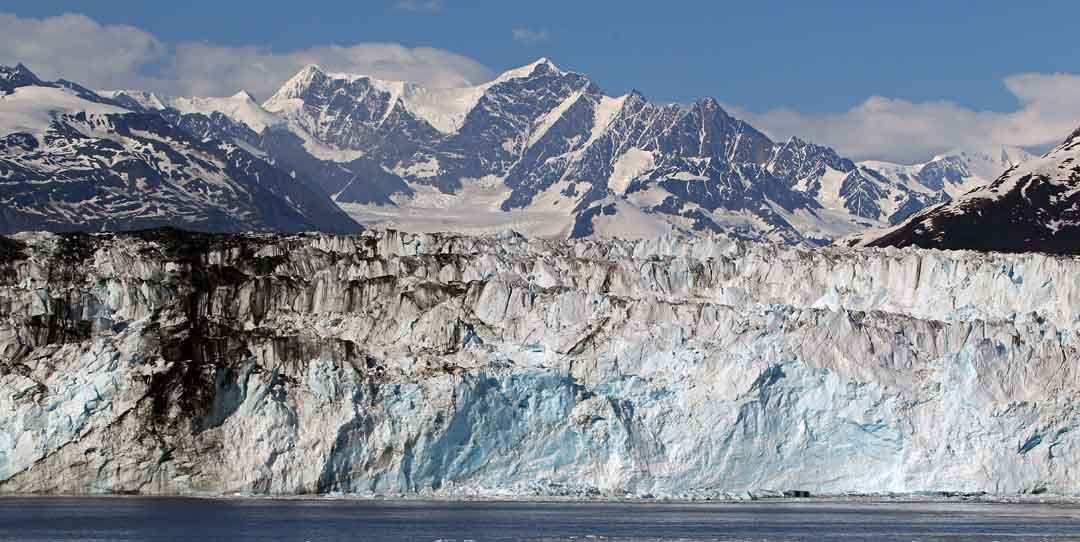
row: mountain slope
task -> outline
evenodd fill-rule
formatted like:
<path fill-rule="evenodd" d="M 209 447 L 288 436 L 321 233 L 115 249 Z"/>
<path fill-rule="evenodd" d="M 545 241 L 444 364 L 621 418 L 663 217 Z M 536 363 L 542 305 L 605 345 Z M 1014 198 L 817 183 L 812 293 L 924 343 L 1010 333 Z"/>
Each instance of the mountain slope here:
<path fill-rule="evenodd" d="M 102 97 L 71 82 L 43 83 L 22 65 L 0 71 L 0 230 L 5 233 L 27 230 L 71 231 L 80 230 L 112 230 L 170 226 L 209 231 L 295 231 L 318 230 L 343 233 L 358 231 L 359 226 L 344 214 L 329 198 L 233 143 L 193 136 L 155 111 L 128 109 L 123 101 Z"/>
<path fill-rule="evenodd" d="M 891 231 L 862 243 L 872 246 L 916 247 L 1009 252 L 1037 251 L 1066 254 L 1080 254 L 1080 129 L 1059 146 L 1040 158 L 1034 159 L 1012 168 L 991 184 L 964 194 L 947 204 L 930 209 Z"/>

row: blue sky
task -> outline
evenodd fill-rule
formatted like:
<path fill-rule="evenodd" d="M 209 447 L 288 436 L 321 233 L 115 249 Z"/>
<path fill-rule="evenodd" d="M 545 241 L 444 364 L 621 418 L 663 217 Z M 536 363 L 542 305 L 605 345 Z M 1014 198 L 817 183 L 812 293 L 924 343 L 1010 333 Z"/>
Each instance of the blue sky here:
<path fill-rule="evenodd" d="M 398 43 L 410 51 L 422 46 L 457 55 L 450 61 L 428 60 L 471 80 L 546 56 L 563 68 L 587 74 L 612 95 L 636 88 L 655 101 L 684 103 L 710 95 L 775 135 L 799 129 L 835 145 L 855 147 L 853 155 L 875 155 L 838 135 L 851 127 L 821 128 L 817 125 L 867 105 L 874 96 L 917 106 L 948 104 L 967 114 L 1016 114 L 1031 98 L 1007 83 L 1009 77 L 1080 73 L 1080 52 L 1074 23 L 1080 20 L 1080 2 L 842 1 L 664 2 L 556 0 L 541 2 L 440 0 L 292 1 L 265 0 L 257 2 L 189 0 L 185 2 L 6 0 L 0 10 L 22 20 L 44 20 L 67 12 L 82 14 L 101 26 L 128 25 L 149 34 L 160 49 L 195 43 L 220 48 L 254 48 L 271 56 L 333 45 L 345 47 L 369 43 Z M 165 56 L 135 66 L 142 72 L 176 68 L 172 58 Z M 1032 145 L 1031 136 L 1009 136 L 1002 143 Z M 945 145 L 944 140 L 903 158 L 912 159 Z M 1036 94 L 1057 81 L 1036 81 Z M 191 89 L 226 92 L 209 84 Z"/>

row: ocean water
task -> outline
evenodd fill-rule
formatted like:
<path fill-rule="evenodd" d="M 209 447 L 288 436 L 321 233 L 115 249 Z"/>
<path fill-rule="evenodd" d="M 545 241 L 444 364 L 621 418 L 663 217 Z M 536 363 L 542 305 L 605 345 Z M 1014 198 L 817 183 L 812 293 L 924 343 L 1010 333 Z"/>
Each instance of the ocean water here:
<path fill-rule="evenodd" d="M 265 541 L 316 542 L 360 541 L 371 542 L 398 541 L 448 542 L 531 541 L 617 542 L 622 541 L 922 541 L 1080 541 L 1080 507 L 1036 504 L 908 503 L 838 503 L 834 502 L 697 504 L 364 501 L 348 500 L 194 499 L 151 498 L 0 498 L 0 540 L 25 542 L 52 541 L 104 542 L 109 541 Z"/>

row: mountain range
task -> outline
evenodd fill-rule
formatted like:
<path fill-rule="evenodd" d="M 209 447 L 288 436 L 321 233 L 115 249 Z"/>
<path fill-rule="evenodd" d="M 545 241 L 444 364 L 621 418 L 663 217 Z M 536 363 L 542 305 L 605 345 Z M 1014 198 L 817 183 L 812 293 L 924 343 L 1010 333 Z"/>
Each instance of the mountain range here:
<path fill-rule="evenodd" d="M 1080 254 L 1080 129 L 1044 156 L 1011 168 L 994 182 L 959 196 L 947 204 L 926 210 L 904 223 L 882 234 L 864 234 L 853 236 L 852 243 L 879 247 L 888 246 L 1008 252 L 1026 252 L 1033 251 L 1062 254 Z"/>
<path fill-rule="evenodd" d="M 227 98 L 167 97 L 139 90 L 93 92 L 71 83 L 43 83 L 22 66 L 10 70 L 9 95 L 0 99 L 0 176 L 6 183 L 2 233 L 28 229 L 123 229 L 165 223 L 206 230 L 351 231 L 363 224 L 417 231 L 455 230 L 472 234 L 510 229 L 539 237 L 648 237 L 669 233 L 693 235 L 712 232 L 792 244 L 820 245 L 857 232 L 894 226 L 927 207 L 945 202 L 994 179 L 1001 172 L 1032 157 L 1021 149 L 999 148 L 949 153 L 917 165 L 851 161 L 830 148 L 797 138 L 779 142 L 726 112 L 714 98 L 687 105 L 655 105 L 636 92 L 611 98 L 585 75 L 564 71 L 545 58 L 474 87 L 439 90 L 306 66 L 261 105 L 245 91 Z M 15 125 L 30 102 L 40 114 L 35 130 Z"/>
<path fill-rule="evenodd" d="M 0 69 L 0 233 L 27 230 L 68 231 L 122 230 L 167 226 L 218 232 L 319 230 L 338 233 L 353 233 L 361 228 L 319 190 L 291 176 L 228 138 L 201 138 L 158 113 L 135 108 L 66 81 L 43 82 L 21 65 Z"/>

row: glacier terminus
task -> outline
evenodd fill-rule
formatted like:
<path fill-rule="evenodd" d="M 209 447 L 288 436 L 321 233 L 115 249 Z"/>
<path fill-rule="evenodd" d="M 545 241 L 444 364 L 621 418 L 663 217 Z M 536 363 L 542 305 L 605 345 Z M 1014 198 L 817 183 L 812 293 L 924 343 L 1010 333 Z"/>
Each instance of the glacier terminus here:
<path fill-rule="evenodd" d="M 885 248 L 811 248 L 763 244 L 717 235 L 689 240 L 670 236 L 639 240 L 526 238 L 512 233 L 474 236 L 371 230 L 356 235 L 204 234 L 162 229 L 139 232 L 90 234 L 24 233 L 0 239 L 0 487 L 4 493 L 104 493 L 491 497 L 524 496 L 720 498 L 778 495 L 795 490 L 815 495 L 957 493 L 1078 495 L 1080 458 L 1077 358 L 1080 260 L 1060 256 Z"/>

